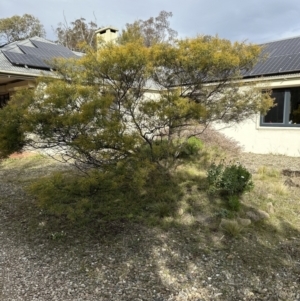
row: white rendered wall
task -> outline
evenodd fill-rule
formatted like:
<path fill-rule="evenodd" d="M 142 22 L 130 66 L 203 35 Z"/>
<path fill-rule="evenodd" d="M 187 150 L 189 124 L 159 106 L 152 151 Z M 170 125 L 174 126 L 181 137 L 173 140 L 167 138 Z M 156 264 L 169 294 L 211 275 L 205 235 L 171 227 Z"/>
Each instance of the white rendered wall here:
<path fill-rule="evenodd" d="M 243 151 L 261 154 L 266 154 L 270 153 L 274 154 L 278 154 L 296 157 L 300 157 L 300 128 L 268 127 L 259 127 L 259 116 L 254 116 L 253 118 L 246 121 L 245 122 L 228 127 L 225 125 L 216 125 L 215 128 L 219 129 L 220 132 L 237 141 L 243 147 Z"/>
<path fill-rule="evenodd" d="M 274 154 L 278 154 L 296 157 L 300 157 L 300 127 L 261 127 L 259 124 L 260 116 L 258 115 L 242 123 L 230 126 L 230 127 L 221 124 L 215 125 L 215 128 L 220 129 L 220 132 L 237 141 L 242 146 L 244 151 L 261 154 L 266 154 L 270 153 Z M 261 78 L 261 83 L 259 84 L 262 88 L 268 88 L 272 89 L 277 88 L 283 88 L 300 87 L 300 74 L 292 74 L 288 75 L 285 75 Z"/>

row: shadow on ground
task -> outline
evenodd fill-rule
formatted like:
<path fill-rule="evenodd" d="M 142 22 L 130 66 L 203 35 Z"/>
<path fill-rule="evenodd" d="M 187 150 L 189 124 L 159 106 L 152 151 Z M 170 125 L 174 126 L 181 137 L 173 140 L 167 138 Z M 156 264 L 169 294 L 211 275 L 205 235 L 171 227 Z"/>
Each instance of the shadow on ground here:
<path fill-rule="evenodd" d="M 106 220 L 101 217 L 88 221 L 72 223 L 66 220 L 45 213 L 36 207 L 35 200 L 25 193 L 20 184 L 11 184 L 14 177 L 12 170 L 2 169 L 0 212 L 1 244 L 1 300 L 154 300 L 158 301 L 177 300 L 300 300 L 299 288 L 300 282 L 300 232 L 291 223 L 275 213 L 273 217 L 255 222 L 244 228 L 234 237 L 227 234 L 219 227 L 223 214 L 221 201 L 217 199 L 208 199 L 202 189 L 204 185 L 202 177 L 193 176 L 185 184 L 172 182 L 171 191 L 183 191 L 180 199 L 173 201 L 172 210 L 165 214 L 163 199 L 159 209 L 152 210 L 150 206 L 155 206 L 155 194 L 152 193 L 153 203 L 142 204 L 140 208 L 146 211 L 140 218 L 119 214 L 115 220 Z M 244 204 L 242 211 L 256 210 L 248 204 Z M 137 205 L 144 199 L 137 195 L 133 202 Z M 276 218 L 278 222 L 276 228 L 272 222 L 272 218 Z M 11 186 L 6 191 L 8 178 Z M 183 200 L 185 192 L 190 196 Z M 121 204 L 119 210 L 126 210 Z M 114 204 L 114 211 L 119 209 Z M 27 163 L 26 168 L 31 168 Z"/>

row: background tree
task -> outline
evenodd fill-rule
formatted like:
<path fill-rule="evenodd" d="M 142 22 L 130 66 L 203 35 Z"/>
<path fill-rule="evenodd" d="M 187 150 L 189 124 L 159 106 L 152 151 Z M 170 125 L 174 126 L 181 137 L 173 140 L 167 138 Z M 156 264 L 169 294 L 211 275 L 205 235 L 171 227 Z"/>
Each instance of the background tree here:
<path fill-rule="evenodd" d="M 37 148 L 51 148 L 55 151 L 61 151 L 63 160 L 75 162 L 80 167 L 95 167 L 102 170 L 124 166 L 126 171 L 136 165 L 169 167 L 177 160 L 189 137 L 198 135 L 212 122 L 221 121 L 226 123 L 239 122 L 260 111 L 265 112 L 273 103 L 268 93 L 262 94 L 260 89 L 250 85 L 246 86 L 240 80 L 240 70 L 251 68 L 257 61 L 260 50 L 258 46 L 236 43 L 214 37 L 208 40 L 201 36 L 194 39 L 179 40 L 171 44 L 156 44 L 151 47 L 144 46 L 139 41 L 123 44 L 107 44 L 97 51 L 90 50 L 85 56 L 78 60 L 58 61 L 54 67 L 57 72 L 57 78 L 40 78 L 37 90 L 23 90 L 16 94 L 10 102 L 0 113 L 0 137 L 12 136 L 12 131 L 18 143 L 5 145 L 0 143 L 0 151 L 3 157 L 14 148 L 18 151 L 24 144 Z M 18 111 L 12 110 L 14 106 Z"/>
<path fill-rule="evenodd" d="M 177 35 L 177 32 L 170 27 L 169 17 L 172 17 L 172 12 L 161 11 L 158 16 L 154 18 L 152 17 L 147 20 L 138 20 L 131 24 L 127 23 L 119 39 L 120 44 L 141 39 L 145 46 L 149 47 L 155 44 L 165 42 L 173 42 Z"/>
<path fill-rule="evenodd" d="M 36 36 L 45 37 L 45 31 L 44 26 L 40 23 L 39 19 L 29 14 L 25 14 L 21 16 L 16 15 L 9 18 L 4 18 L 0 19 L 0 34 L 1 42 L 6 43 L 14 42 L 15 41 L 22 40 Z"/>
<path fill-rule="evenodd" d="M 94 47 L 96 46 L 95 31 L 98 27 L 97 28 L 97 23 L 92 21 L 88 22 L 83 18 L 79 18 L 69 24 L 65 21 L 64 23 L 59 23 L 57 28 L 55 29 L 55 33 L 57 37 L 57 42 L 72 50 L 82 50 L 82 47 L 79 45 L 85 44 Z"/>

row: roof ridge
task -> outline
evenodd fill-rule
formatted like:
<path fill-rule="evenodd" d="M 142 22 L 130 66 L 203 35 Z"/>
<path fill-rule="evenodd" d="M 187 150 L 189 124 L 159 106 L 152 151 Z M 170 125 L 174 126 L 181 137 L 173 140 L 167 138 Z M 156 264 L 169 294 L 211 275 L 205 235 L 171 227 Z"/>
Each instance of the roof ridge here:
<path fill-rule="evenodd" d="M 290 37 L 288 38 L 284 38 L 276 40 L 271 41 L 264 43 L 258 45 L 264 45 L 273 43 L 283 41 L 295 39 L 299 39 L 300 38 L 300 34 L 299 36 Z"/>

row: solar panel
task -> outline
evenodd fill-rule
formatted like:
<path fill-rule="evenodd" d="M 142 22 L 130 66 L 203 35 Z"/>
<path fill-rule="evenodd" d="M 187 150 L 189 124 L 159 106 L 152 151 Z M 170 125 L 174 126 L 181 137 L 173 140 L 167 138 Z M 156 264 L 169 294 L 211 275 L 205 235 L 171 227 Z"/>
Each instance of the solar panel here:
<path fill-rule="evenodd" d="M 47 43 L 39 41 L 37 41 L 32 39 L 30 40 L 37 48 L 41 48 L 49 50 L 60 51 L 62 53 L 70 53 L 68 54 L 74 56 L 74 54 L 71 50 L 67 48 L 62 45 L 57 44 Z"/>
<path fill-rule="evenodd" d="M 21 65 L 30 67 L 34 67 L 46 69 L 50 69 L 50 66 L 43 62 L 43 60 L 33 55 L 27 54 L 22 54 L 14 52 L 2 51 L 4 54 L 12 64 Z"/>
<path fill-rule="evenodd" d="M 18 46 L 24 53 L 38 56 L 39 57 L 48 60 L 50 60 L 56 57 L 69 58 L 78 57 L 70 51 L 68 52 L 64 51 L 60 51 L 58 47 L 58 49 L 51 48 L 53 49 L 40 48 L 18 45 Z"/>
<path fill-rule="evenodd" d="M 55 44 L 38 41 L 32 39 L 29 41 L 36 47 L 32 47 L 24 45 L 19 45 L 21 44 L 16 45 L 19 52 L 11 51 L 6 51 L 2 50 L 2 51 L 6 57 L 11 63 L 15 65 L 39 68 L 46 69 L 51 69 L 51 60 L 55 58 L 63 58 L 67 59 L 72 58 L 79 58 L 79 56 L 75 55 L 72 51 L 65 47 L 64 46 Z"/>
<path fill-rule="evenodd" d="M 267 75 L 276 74 L 296 72 L 300 72 L 300 37 L 295 38 L 277 41 L 261 45 L 263 48 L 261 56 L 263 57 L 267 54 L 267 58 L 261 61 L 255 65 L 253 69 L 248 72 L 244 73 L 244 77 Z"/>

